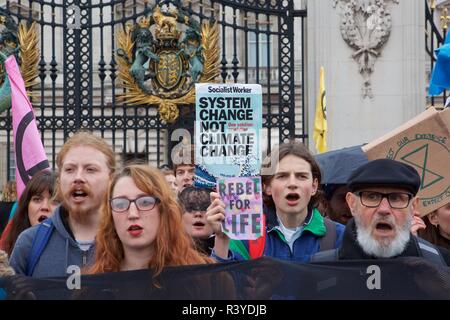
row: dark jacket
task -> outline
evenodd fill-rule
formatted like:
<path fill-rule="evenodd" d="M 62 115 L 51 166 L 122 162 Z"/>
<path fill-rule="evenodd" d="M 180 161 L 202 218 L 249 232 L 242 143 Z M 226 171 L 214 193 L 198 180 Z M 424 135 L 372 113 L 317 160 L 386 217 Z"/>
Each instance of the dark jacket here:
<path fill-rule="evenodd" d="M 303 224 L 303 230 L 299 237 L 294 241 L 292 252 L 289 246 L 280 230 L 278 229 L 279 225 L 276 213 L 270 210 L 266 210 L 267 227 L 266 230 L 266 238 L 263 255 L 266 256 L 294 262 L 309 262 L 312 255 L 320 250 L 320 239 L 326 235 L 326 229 L 323 218 L 317 208 L 309 211 L 307 216 Z M 212 257 L 221 262 L 225 262 L 231 260 L 250 260 L 249 247 L 249 241 L 245 240 L 230 240 L 230 246 L 229 259 L 226 260 L 216 256 L 213 250 Z M 344 226 L 338 223 L 334 223 L 336 227 L 336 235 L 335 248 L 340 247 L 343 235 Z"/>
<path fill-rule="evenodd" d="M 352 260 L 373 259 L 377 259 L 376 257 L 366 254 L 363 250 L 358 243 L 356 239 L 356 226 L 353 218 L 347 224 L 345 228 L 343 241 L 341 246 L 338 251 L 338 260 Z M 417 238 L 411 234 L 410 239 L 404 251 L 396 257 L 421 257 L 423 256 L 418 244 Z M 447 265 L 450 265 L 450 251 L 444 248 L 439 247 L 435 246 L 441 254 L 445 261 Z"/>

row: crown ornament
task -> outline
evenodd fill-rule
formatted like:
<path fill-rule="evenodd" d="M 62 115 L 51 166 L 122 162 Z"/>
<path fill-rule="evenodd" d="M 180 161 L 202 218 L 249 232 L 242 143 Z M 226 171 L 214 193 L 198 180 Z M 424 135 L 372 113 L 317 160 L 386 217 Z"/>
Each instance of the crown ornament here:
<path fill-rule="evenodd" d="M 144 16 L 138 20 L 140 21 L 138 22 L 140 27 L 143 28 L 149 28 L 150 26 L 151 17 L 148 17 Z"/>

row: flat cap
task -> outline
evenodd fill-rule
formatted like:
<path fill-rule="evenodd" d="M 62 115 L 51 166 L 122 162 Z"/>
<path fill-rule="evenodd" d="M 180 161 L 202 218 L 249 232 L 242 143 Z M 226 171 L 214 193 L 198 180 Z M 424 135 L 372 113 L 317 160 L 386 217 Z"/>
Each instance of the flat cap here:
<path fill-rule="evenodd" d="M 397 161 L 389 159 L 378 159 L 369 162 L 356 169 L 350 176 L 347 184 L 351 192 L 353 192 L 365 187 L 378 186 L 384 186 L 404 188 L 410 191 L 414 195 L 416 195 L 420 187 L 420 177 L 415 169 L 410 165 Z"/>

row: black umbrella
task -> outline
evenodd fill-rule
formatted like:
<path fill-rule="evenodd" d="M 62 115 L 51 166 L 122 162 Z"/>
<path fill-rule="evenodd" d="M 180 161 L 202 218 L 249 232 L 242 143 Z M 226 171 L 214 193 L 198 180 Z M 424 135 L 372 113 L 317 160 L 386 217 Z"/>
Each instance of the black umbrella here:
<path fill-rule="evenodd" d="M 360 147 L 362 146 L 352 146 L 354 147 L 349 147 L 331 151 L 316 155 L 315 158 L 319 165 L 322 171 L 322 184 L 346 184 L 350 175 L 355 169 L 369 161 L 367 157 Z"/>

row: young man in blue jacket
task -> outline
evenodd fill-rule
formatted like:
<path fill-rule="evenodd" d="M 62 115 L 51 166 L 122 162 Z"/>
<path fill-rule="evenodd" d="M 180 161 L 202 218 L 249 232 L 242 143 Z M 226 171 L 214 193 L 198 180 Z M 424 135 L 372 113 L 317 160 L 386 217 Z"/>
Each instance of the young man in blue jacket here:
<path fill-rule="evenodd" d="M 263 191 L 266 208 L 265 213 L 265 231 L 262 237 L 257 240 L 246 241 L 232 240 L 222 232 L 221 224 L 225 217 L 225 205 L 216 192 L 211 194 L 212 202 L 207 211 L 207 219 L 214 229 L 216 236 L 215 244 L 212 256 L 219 261 L 242 260 L 266 256 L 297 262 L 309 262 L 312 255 L 320 251 L 339 247 L 342 240 L 344 226 L 323 218 L 319 211 L 315 208 L 318 189 L 321 177 L 320 169 L 313 157 L 303 144 L 293 141 L 282 145 L 272 153 L 272 167 L 275 171 L 269 175 L 262 175 L 263 183 Z"/>

